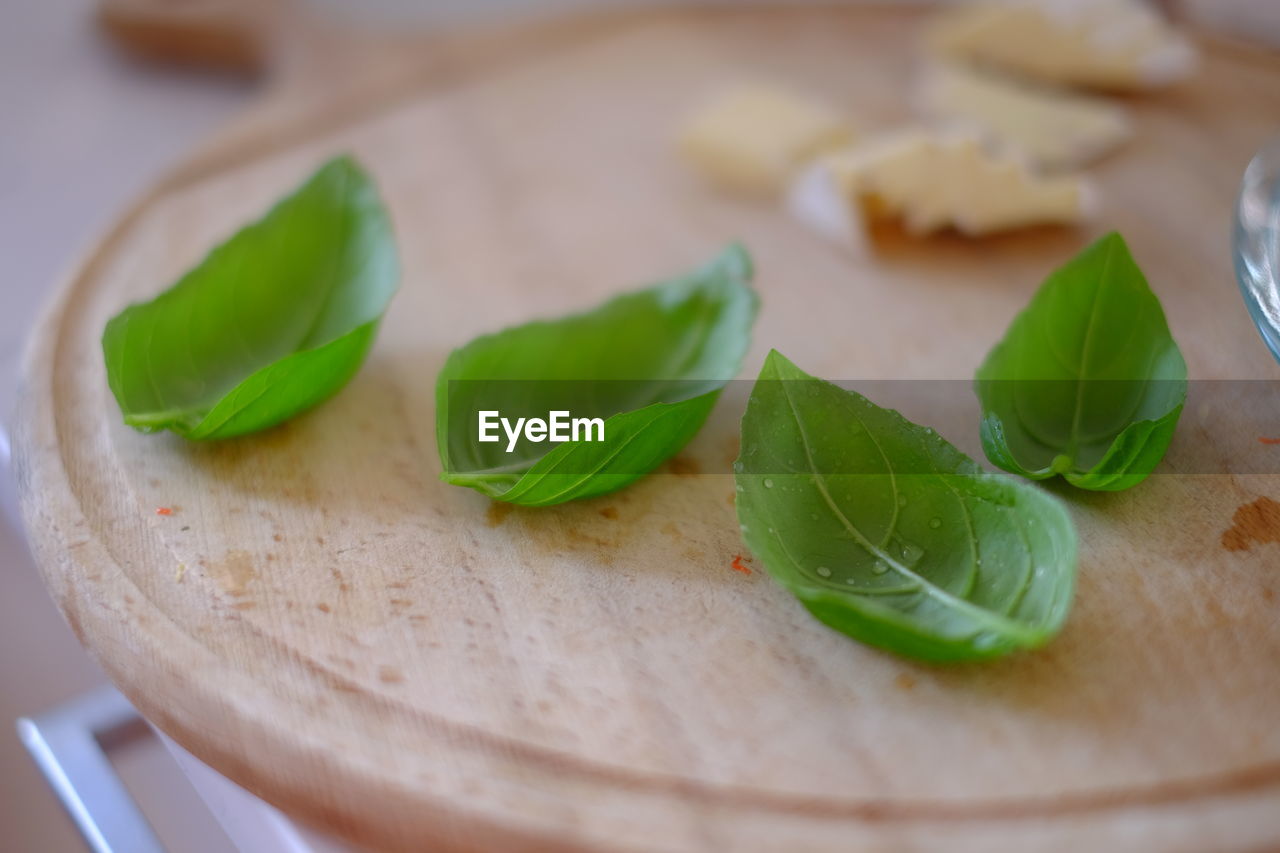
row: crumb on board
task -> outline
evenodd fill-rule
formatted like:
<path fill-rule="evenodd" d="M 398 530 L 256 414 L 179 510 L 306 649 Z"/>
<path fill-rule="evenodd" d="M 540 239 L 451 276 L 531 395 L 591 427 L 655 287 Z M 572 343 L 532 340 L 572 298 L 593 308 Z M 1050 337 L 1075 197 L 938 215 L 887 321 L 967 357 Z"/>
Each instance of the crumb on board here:
<path fill-rule="evenodd" d="M 701 473 L 701 467 L 698 461 L 694 458 L 678 455 L 669 460 L 668 465 L 670 472 L 678 476 L 695 476 Z"/>
<path fill-rule="evenodd" d="M 182 583 L 186 573 L 187 567 L 185 563 L 179 563 L 175 575 L 175 581 L 178 583 Z"/>
<path fill-rule="evenodd" d="M 1262 496 L 1253 501 L 1242 504 L 1235 510 L 1232 519 L 1232 526 L 1222 533 L 1220 539 L 1222 547 L 1229 552 L 1249 551 L 1253 546 L 1271 543 L 1280 543 L 1280 502 L 1266 496 Z"/>
<path fill-rule="evenodd" d="M 744 555 L 738 554 L 732 559 L 731 567 L 734 571 L 748 575 L 752 574 L 752 570 L 743 563 Z"/>
<path fill-rule="evenodd" d="M 514 505 L 506 502 L 492 500 L 486 511 L 486 520 L 487 526 L 492 527 L 500 526 L 514 509 Z"/>

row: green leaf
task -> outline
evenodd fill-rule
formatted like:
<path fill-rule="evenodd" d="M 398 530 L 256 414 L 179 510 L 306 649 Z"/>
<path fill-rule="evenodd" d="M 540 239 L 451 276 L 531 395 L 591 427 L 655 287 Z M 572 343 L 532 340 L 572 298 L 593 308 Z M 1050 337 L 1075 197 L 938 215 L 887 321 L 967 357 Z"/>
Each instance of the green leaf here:
<path fill-rule="evenodd" d="M 109 383 L 128 425 L 145 432 L 169 429 L 189 439 L 221 439 L 270 427 L 321 402 L 342 388 L 358 369 L 373 342 L 379 322 L 398 285 L 399 266 L 388 216 L 370 179 L 352 159 L 342 156 L 327 163 L 296 191 L 276 204 L 263 219 L 243 228 L 153 300 L 130 306 L 108 322 L 102 341 Z"/>
<path fill-rule="evenodd" d="M 983 409 L 981 436 L 988 459 L 1001 468 L 1037 480 L 1060 474 L 1076 487 L 1097 490 L 1121 490 L 1140 483 L 1161 460 L 1171 440 L 1186 397 L 1186 365 L 1168 327 L 1162 308 L 1118 233 L 1104 237 L 1049 276 L 976 373 L 976 390 Z"/>
<path fill-rule="evenodd" d="M 739 522 L 745 542 L 772 575 L 824 623 L 863 642 L 907 656 L 938 662 L 983 659 L 1042 645 L 1059 630 L 1071 605 L 1076 567 L 1076 538 L 1070 518 L 1060 502 L 1036 487 L 980 470 L 975 463 L 931 430 L 912 423 L 895 411 L 879 408 L 860 395 L 807 375 L 775 350 L 769 354 L 751 394 L 742 423 L 741 454 L 735 465 Z"/>
<path fill-rule="evenodd" d="M 437 380 L 437 440 L 445 482 L 470 487 L 495 499 L 531 506 L 544 506 L 614 491 L 643 476 L 686 444 L 702 425 L 726 382 L 736 374 L 749 343 L 758 300 L 748 283 L 752 273 L 749 256 L 736 244 L 694 274 L 661 285 L 615 297 L 594 310 L 556 320 L 534 322 L 475 339 L 451 354 Z M 597 417 L 604 421 L 604 441 L 567 441 L 553 445 L 523 440 L 510 453 L 506 442 L 478 442 L 478 412 L 499 411 L 503 417 L 545 417 L 553 410 L 569 411 L 575 417 Z"/>

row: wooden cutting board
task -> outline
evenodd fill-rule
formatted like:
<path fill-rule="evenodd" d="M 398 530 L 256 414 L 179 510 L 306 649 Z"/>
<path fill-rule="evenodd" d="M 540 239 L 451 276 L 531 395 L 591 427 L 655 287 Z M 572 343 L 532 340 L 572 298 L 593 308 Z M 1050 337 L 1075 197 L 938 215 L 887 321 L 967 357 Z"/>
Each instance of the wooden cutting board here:
<path fill-rule="evenodd" d="M 1043 651 L 981 666 L 923 667 L 859 645 L 817 623 L 755 563 L 742 575 L 729 472 L 742 396 L 731 392 L 678 463 L 613 496 L 544 510 L 511 510 L 437 480 L 432 381 L 447 352 L 481 331 L 590 306 L 609 294 L 687 269 L 737 237 L 756 255 L 763 308 L 743 376 L 752 376 L 770 346 L 831 379 L 967 379 L 1044 274 L 1104 230 L 1120 229 L 1151 278 L 1196 379 L 1276 379 L 1280 374 L 1252 328 L 1232 282 L 1227 230 L 1239 174 L 1280 116 L 1280 57 L 1207 42 L 1202 73 L 1178 90 L 1131 101 L 1137 138 L 1094 171 L 1102 209 L 1095 225 L 978 241 L 884 237 L 875 253 L 858 257 L 822 242 L 769 205 L 737 203 L 709 191 L 672 156 L 672 129 L 708 93 L 744 78 L 780 81 L 831 99 L 868 129 L 906 122 L 918 12 L 790 8 L 602 15 L 428 42 L 312 42 L 311 62 L 125 214 L 65 287 L 33 336 L 17 435 L 28 531 L 51 590 L 77 634 L 143 714 L 202 760 L 295 817 L 372 847 L 396 850 L 1175 850 L 1255 850 L 1280 844 L 1280 552 L 1265 496 L 1280 497 L 1280 476 L 1200 473 L 1207 457 L 1229 470 L 1277 470 L 1253 435 L 1216 424 L 1222 412 L 1189 404 L 1163 472 L 1127 494 L 1085 494 L 1060 488 L 1081 532 L 1079 597 L 1063 634 Z M 106 319 L 131 300 L 151 296 L 329 155 L 352 150 L 379 181 L 396 225 L 406 273 L 374 351 L 350 387 L 320 409 L 261 435 L 213 445 L 124 428 L 105 381 L 98 340 Z M 977 417 L 965 392 L 950 438 L 976 452 Z"/>

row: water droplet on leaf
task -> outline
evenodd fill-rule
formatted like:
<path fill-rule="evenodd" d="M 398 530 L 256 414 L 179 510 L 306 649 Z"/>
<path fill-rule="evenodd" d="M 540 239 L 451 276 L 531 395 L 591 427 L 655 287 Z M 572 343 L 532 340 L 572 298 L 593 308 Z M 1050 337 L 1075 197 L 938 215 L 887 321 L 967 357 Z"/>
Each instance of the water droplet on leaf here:
<path fill-rule="evenodd" d="M 986 651 L 998 646 L 999 640 L 998 635 L 984 631 L 973 638 L 973 645 L 975 649 Z"/>

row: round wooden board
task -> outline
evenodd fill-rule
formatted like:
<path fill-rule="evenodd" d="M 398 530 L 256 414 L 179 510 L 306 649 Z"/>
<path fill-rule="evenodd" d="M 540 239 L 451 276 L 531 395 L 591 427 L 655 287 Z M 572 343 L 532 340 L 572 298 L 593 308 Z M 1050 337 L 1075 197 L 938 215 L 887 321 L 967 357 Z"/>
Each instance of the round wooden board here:
<path fill-rule="evenodd" d="M 909 12 L 795 9 L 649 13 L 534 27 L 512 40 L 453 49 L 410 94 L 375 110 L 272 100 L 127 214 L 68 285 L 33 338 L 17 442 L 29 530 L 50 587 L 72 627 L 146 716 L 198 757 L 292 815 L 372 847 L 401 850 L 685 850 L 1018 849 L 1246 850 L 1280 843 L 1280 628 L 1275 544 L 1228 552 L 1220 541 L 1238 506 L 1280 489 L 1276 476 L 1161 474 L 1125 495 L 1064 494 L 1081 531 L 1080 593 L 1064 633 L 1043 651 L 981 666 L 926 668 L 865 648 L 819 625 L 761 571 L 732 571 L 740 545 L 728 473 L 742 395 L 731 393 L 677 464 L 612 497 L 548 509 L 508 511 L 438 479 L 432 386 L 446 352 L 480 332 L 588 306 L 608 294 L 687 269 L 736 237 L 755 253 L 763 308 L 744 376 L 775 346 L 811 372 L 834 378 L 965 380 L 1045 273 L 1105 228 L 1123 232 L 1161 297 L 1195 379 L 1277 377 L 1235 293 L 1226 236 L 1237 178 L 1280 114 L 1280 59 L 1209 44 L 1201 74 L 1180 90 L 1133 101 L 1136 140 L 1093 171 L 1103 206 L 1094 231 L 1041 231 L 989 241 L 887 239 L 862 258 L 827 245 L 773 208 L 717 197 L 680 166 L 669 147 L 673 128 L 708 93 L 744 78 L 778 80 L 831 99 L 869 129 L 904 123 L 919 17 Z M 352 150 L 378 179 L 396 224 L 406 275 L 372 356 L 350 387 L 321 408 L 267 434 L 205 446 L 127 430 L 107 389 L 97 341 L 107 317 L 157 290 L 337 150 Z M 1168 464 L 1225 441 L 1210 412 L 1187 408 Z M 953 439 L 975 452 L 976 420 L 967 410 Z"/>

